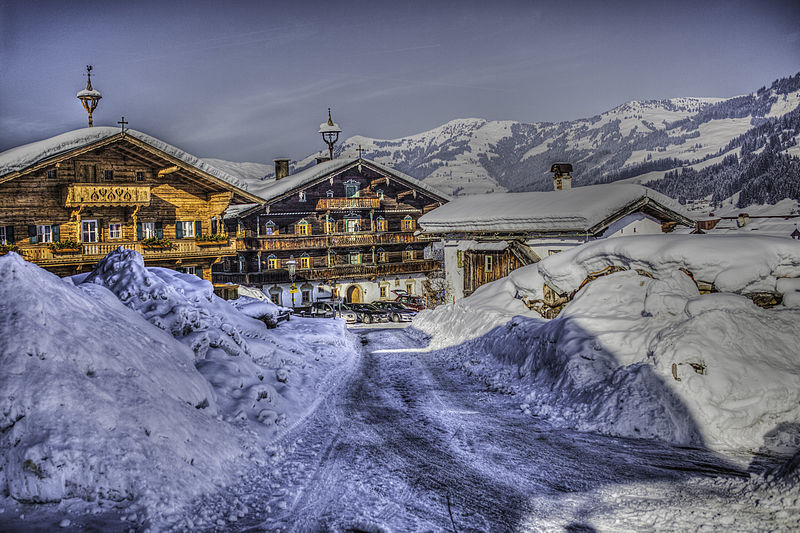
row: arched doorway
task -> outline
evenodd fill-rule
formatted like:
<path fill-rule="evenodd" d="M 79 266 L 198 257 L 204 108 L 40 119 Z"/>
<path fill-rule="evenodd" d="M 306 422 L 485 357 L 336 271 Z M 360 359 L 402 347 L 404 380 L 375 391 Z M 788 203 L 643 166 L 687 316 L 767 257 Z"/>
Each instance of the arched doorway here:
<path fill-rule="evenodd" d="M 347 303 L 362 303 L 362 292 L 361 288 L 357 285 L 353 285 L 347 289 L 346 298 Z"/>

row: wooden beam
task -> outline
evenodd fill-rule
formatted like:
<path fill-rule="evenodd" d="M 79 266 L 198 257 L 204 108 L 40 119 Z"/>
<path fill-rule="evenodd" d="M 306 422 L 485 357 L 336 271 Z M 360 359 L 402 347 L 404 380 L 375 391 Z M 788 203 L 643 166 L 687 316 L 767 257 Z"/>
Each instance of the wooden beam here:
<path fill-rule="evenodd" d="M 169 167 L 168 167 L 158 170 L 158 177 L 160 178 L 172 173 L 176 172 L 180 170 L 180 166 L 174 165 Z"/>

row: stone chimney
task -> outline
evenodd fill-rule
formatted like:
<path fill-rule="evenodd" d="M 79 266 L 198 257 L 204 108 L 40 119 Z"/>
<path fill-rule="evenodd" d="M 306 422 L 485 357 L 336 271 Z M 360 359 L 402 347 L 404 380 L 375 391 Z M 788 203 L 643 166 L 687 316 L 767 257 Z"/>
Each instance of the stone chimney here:
<path fill-rule="evenodd" d="M 275 170 L 275 174 L 276 180 L 283 179 L 289 175 L 289 165 L 290 159 L 286 158 L 281 158 L 277 159 L 274 159 Z"/>
<path fill-rule="evenodd" d="M 569 163 L 554 163 L 551 168 L 551 170 L 554 174 L 553 178 L 554 180 L 554 190 L 565 190 L 571 188 L 571 178 L 572 165 Z"/>

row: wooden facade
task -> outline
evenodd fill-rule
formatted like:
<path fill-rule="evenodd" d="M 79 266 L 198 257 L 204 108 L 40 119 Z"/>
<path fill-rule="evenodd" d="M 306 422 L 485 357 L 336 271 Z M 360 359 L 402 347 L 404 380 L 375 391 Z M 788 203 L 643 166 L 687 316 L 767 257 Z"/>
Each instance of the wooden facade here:
<path fill-rule="evenodd" d="M 70 275 L 89 270 L 104 256 L 120 246 L 141 252 L 147 265 L 182 269 L 211 280 L 211 266 L 223 257 L 235 254 L 235 242 L 224 235 L 210 236 L 223 231 L 222 215 L 232 202 L 249 203 L 260 199 L 132 135 L 121 132 L 33 163 L 26 168 L 0 175 L 0 252 L 11 250 L 59 275 Z"/>
<path fill-rule="evenodd" d="M 289 282 L 287 263 L 292 257 L 296 262 L 296 282 L 329 283 L 336 280 L 375 281 L 384 276 L 419 274 L 426 275 L 440 268 L 439 263 L 426 256 L 425 251 L 431 241 L 418 238 L 417 218 L 447 201 L 446 197 L 401 174 L 364 159 L 325 162 L 322 173 L 316 167 L 278 180 L 272 189 L 282 191 L 270 197 L 268 189 L 266 203 L 226 220 L 228 232 L 238 235 L 238 258 L 225 261 L 224 268 L 215 267 L 215 280 L 257 285 Z"/>
<path fill-rule="evenodd" d="M 464 271 L 464 295 L 468 296 L 480 286 L 507 276 L 515 270 L 530 263 L 524 262 L 508 248 L 501 250 L 463 250 L 462 255 L 462 263 Z"/>

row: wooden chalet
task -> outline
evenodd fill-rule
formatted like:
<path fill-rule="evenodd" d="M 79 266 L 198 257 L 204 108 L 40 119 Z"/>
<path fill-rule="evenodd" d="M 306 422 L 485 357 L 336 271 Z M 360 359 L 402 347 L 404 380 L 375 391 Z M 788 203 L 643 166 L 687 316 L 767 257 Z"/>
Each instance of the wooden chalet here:
<path fill-rule="evenodd" d="M 230 282 L 261 287 L 278 303 L 287 306 L 292 299 L 297 305 L 337 295 L 354 302 L 394 298 L 393 291 L 400 289 L 412 294 L 422 295 L 426 276 L 440 268 L 440 263 L 432 258 L 430 241 L 419 238 L 417 223 L 419 217 L 449 200 L 445 195 L 409 176 L 370 160 L 361 158 L 345 158 L 323 161 L 297 174 L 288 175 L 288 160 L 276 160 L 276 180 L 267 190 L 259 192 L 267 202 L 226 218 L 227 231 L 238 236 L 238 257 L 215 267 L 214 279 L 219 282 Z M 291 260 L 297 261 L 293 290 L 288 266 Z"/>
<path fill-rule="evenodd" d="M 572 165 L 560 163 L 553 165 L 555 190 L 547 192 L 501 193 L 461 197 L 421 218 L 420 223 L 425 235 L 443 240 L 447 300 L 455 300 L 467 296 L 484 284 L 502 278 L 518 268 L 538 261 L 548 256 L 592 240 L 612 237 L 667 233 L 680 226 L 690 229 L 694 227 L 694 221 L 686 215 L 676 201 L 640 185 L 628 184 L 599 185 L 571 188 L 569 172 Z"/>
<path fill-rule="evenodd" d="M 147 265 L 180 269 L 211 280 L 211 266 L 223 257 L 236 254 L 236 243 L 226 235 L 221 217 L 232 203 L 261 202 L 260 198 L 235 185 L 235 178 L 176 148 L 137 131 L 106 127 L 77 130 L 0 153 L 0 253 L 15 251 L 26 259 L 62 276 L 90 270 L 99 259 L 120 246 L 140 252 Z"/>

